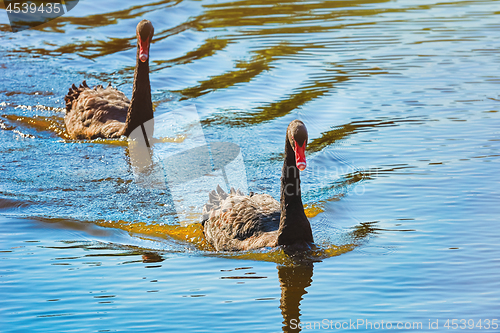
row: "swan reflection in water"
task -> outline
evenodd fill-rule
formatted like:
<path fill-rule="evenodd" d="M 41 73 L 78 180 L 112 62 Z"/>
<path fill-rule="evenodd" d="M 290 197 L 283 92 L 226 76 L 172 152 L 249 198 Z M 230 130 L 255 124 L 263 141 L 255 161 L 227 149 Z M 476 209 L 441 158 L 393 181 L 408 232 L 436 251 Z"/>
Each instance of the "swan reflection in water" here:
<path fill-rule="evenodd" d="M 277 266 L 281 290 L 280 308 L 283 318 L 283 332 L 300 332 L 300 328 L 296 325 L 300 322 L 300 303 L 303 299 L 303 295 L 307 293 L 306 289 L 311 285 L 313 274 L 313 262 L 296 266 Z"/>
<path fill-rule="evenodd" d="M 281 290 L 280 307 L 283 316 L 282 327 L 283 332 L 300 332 L 301 329 L 299 325 L 301 314 L 300 306 L 304 296 L 307 292 L 307 288 L 313 283 L 313 271 L 314 265 L 320 264 L 321 261 L 327 257 L 336 256 L 349 252 L 362 245 L 366 237 L 373 234 L 377 234 L 380 229 L 376 227 L 376 222 L 364 222 L 357 225 L 346 235 L 348 239 L 352 240 L 352 244 L 337 247 L 333 245 L 320 247 L 318 250 L 298 253 L 285 253 L 287 261 L 285 265 L 281 263 L 277 265 L 278 275 Z"/>

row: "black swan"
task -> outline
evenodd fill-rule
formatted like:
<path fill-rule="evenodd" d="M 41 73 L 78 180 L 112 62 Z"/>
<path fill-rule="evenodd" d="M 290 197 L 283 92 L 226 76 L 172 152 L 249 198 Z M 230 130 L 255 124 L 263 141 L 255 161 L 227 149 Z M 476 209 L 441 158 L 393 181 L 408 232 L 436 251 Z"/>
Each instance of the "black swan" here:
<path fill-rule="evenodd" d="M 294 120 L 288 125 L 285 146 L 285 157 L 282 171 L 280 204 L 268 194 L 252 194 L 245 196 L 239 191 L 232 189 L 228 195 L 219 186 L 209 194 L 209 202 L 203 207 L 203 221 L 204 233 L 207 240 L 218 251 L 235 251 L 280 246 L 294 250 L 306 250 L 314 247 L 311 226 L 305 214 L 301 197 L 299 170 L 304 170 L 306 166 L 305 151 L 308 135 L 305 125 L 300 120 Z"/>
<path fill-rule="evenodd" d="M 142 20 L 137 26 L 136 32 L 137 38 L 137 59 L 135 71 L 132 97 L 131 101 L 120 91 L 110 85 L 104 89 L 101 84 L 92 89 L 88 87 L 85 80 L 78 88 L 74 84 L 65 97 L 66 107 L 65 122 L 68 134 L 74 139 L 117 138 L 123 135 L 128 136 L 136 127 L 153 118 L 153 110 L 149 77 L 149 50 L 154 31 L 153 25 L 147 20 Z"/>

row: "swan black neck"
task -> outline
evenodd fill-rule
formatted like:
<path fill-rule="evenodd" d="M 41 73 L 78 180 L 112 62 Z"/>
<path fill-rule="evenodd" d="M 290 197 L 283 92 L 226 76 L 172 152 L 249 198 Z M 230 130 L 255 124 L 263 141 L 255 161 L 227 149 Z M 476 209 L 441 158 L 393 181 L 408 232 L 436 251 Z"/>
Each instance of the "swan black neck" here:
<path fill-rule="evenodd" d="M 137 49 L 136 67 L 135 68 L 133 89 L 131 101 L 127 116 L 125 128 L 123 135 L 128 136 L 136 128 L 147 121 L 153 118 L 153 109 L 151 97 L 151 90 L 149 76 L 149 59 L 143 62 L 139 59 L 139 46 Z"/>
<path fill-rule="evenodd" d="M 285 157 L 282 171 L 281 182 L 281 196 L 280 200 L 281 210 L 280 223 L 278 239 L 278 245 L 313 244 L 313 238 L 311 228 L 308 220 L 305 214 L 301 197 L 300 179 L 299 170 L 296 165 L 295 153 L 287 137 L 285 147 Z"/>

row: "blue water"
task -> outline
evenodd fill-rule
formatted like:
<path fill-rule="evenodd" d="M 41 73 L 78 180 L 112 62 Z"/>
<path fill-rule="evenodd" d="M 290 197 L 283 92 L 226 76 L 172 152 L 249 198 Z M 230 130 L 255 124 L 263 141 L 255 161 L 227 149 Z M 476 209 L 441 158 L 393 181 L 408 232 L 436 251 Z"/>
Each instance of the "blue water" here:
<path fill-rule="evenodd" d="M 300 319 L 303 331 L 498 331 L 500 302 L 499 189 L 500 140 L 499 1 L 366 1 L 183 1 L 135 2 L 86 0 L 65 15 L 38 28 L 12 34 L 6 12 L 0 11 L 0 332 L 293 332 Z M 130 226 L 146 225 L 161 230 L 161 226 L 191 223 L 201 216 L 201 204 L 185 201 L 182 206 L 191 218 L 179 221 L 169 191 L 141 187 L 136 183 L 125 145 L 99 141 L 87 142 L 68 140 L 64 133 L 64 96 L 70 86 L 85 79 L 90 85 L 111 83 L 131 96 L 135 57 L 134 40 L 136 23 L 145 17 L 155 25 L 155 38 L 151 47 L 151 81 L 156 118 L 186 106 L 195 106 L 207 141 L 234 142 L 241 150 L 249 190 L 278 196 L 286 125 L 293 119 L 302 119 L 309 129 L 308 168 L 302 173 L 303 201 L 312 212 L 310 220 L 316 242 L 324 247 L 347 246 L 334 257 L 292 263 L 265 251 L 231 255 L 198 249 L 192 244 L 149 232 L 143 227 L 131 232 Z"/>

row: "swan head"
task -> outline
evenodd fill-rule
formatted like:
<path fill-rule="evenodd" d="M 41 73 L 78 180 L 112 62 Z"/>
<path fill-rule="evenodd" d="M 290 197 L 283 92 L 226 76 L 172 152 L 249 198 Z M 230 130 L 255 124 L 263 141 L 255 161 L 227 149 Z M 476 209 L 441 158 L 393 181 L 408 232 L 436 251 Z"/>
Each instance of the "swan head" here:
<path fill-rule="evenodd" d="M 296 167 L 301 171 L 305 170 L 307 163 L 306 165 L 305 151 L 307 143 L 308 135 L 307 130 L 303 122 L 299 120 L 293 120 L 289 125 L 287 131 L 287 137 L 289 142 L 295 153 Z"/>
<path fill-rule="evenodd" d="M 152 24 L 149 20 L 143 20 L 137 25 L 136 32 L 139 50 L 139 58 L 141 62 L 146 62 L 149 57 L 149 49 L 154 33 L 154 28 Z"/>

